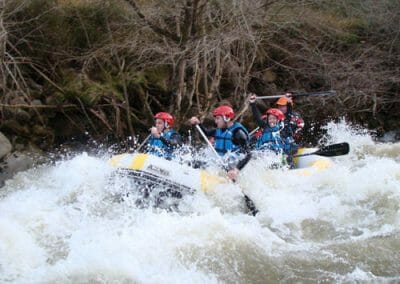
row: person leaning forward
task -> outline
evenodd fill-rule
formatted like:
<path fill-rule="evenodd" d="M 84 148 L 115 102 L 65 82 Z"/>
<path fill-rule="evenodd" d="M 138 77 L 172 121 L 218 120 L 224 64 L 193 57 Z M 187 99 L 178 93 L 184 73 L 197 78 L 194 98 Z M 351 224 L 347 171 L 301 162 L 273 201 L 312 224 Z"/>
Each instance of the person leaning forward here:
<path fill-rule="evenodd" d="M 202 126 L 199 119 L 195 116 L 190 119 L 190 123 L 194 125 L 198 124 L 201 128 L 205 135 L 214 139 L 213 146 L 219 156 L 223 157 L 235 155 L 239 158 L 239 154 L 245 154 L 244 158 L 239 160 L 234 168 L 228 171 L 228 175 L 231 179 L 235 179 L 240 169 L 244 167 L 251 158 L 251 154 L 249 150 L 249 137 L 247 129 L 240 123 L 234 121 L 235 114 L 232 108 L 226 105 L 222 105 L 213 110 L 213 114 L 216 128 L 210 128 L 208 129 Z"/>

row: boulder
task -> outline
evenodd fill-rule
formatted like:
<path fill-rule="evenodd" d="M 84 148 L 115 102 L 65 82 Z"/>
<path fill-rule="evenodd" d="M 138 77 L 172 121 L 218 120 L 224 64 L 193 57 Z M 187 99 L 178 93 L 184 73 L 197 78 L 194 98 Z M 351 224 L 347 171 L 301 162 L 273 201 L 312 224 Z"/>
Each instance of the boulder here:
<path fill-rule="evenodd" d="M 4 158 L 7 155 L 11 152 L 12 148 L 12 146 L 10 142 L 5 135 L 0 132 L 0 159 Z"/>
<path fill-rule="evenodd" d="M 26 111 L 19 109 L 18 109 L 15 114 L 15 117 L 18 122 L 25 123 L 30 121 L 31 119 L 31 115 Z"/>
<path fill-rule="evenodd" d="M 1 163 L 0 164 L 0 187 L 4 185 L 4 182 L 8 179 L 12 178 L 16 173 L 27 170 L 34 166 L 35 162 L 35 160 L 30 154 L 21 152 L 15 152 L 10 155 Z"/>
<path fill-rule="evenodd" d="M 7 164 L 8 171 L 13 174 L 17 173 L 18 172 L 26 170 L 30 168 L 34 165 L 34 160 L 29 154 L 21 152 L 14 152 L 13 154 L 8 157 L 5 161 Z"/>

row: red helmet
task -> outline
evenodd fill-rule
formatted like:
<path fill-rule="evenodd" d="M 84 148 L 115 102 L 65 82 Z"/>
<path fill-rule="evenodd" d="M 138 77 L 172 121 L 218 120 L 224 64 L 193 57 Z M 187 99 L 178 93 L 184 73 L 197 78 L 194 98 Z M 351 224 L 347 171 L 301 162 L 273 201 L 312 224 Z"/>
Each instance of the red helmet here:
<path fill-rule="evenodd" d="M 276 116 L 279 121 L 283 121 L 285 117 L 282 111 L 278 109 L 274 108 L 271 108 L 267 110 L 266 114 L 268 115 L 272 114 L 272 115 Z"/>
<path fill-rule="evenodd" d="M 161 112 L 157 113 L 154 117 L 156 119 L 160 119 L 165 121 L 169 126 L 173 126 L 174 122 L 174 119 L 172 115 L 166 112 Z"/>
<path fill-rule="evenodd" d="M 233 119 L 235 115 L 234 111 L 233 110 L 230 106 L 218 106 L 213 112 L 213 117 L 220 116 L 224 117 L 225 120 L 229 118 L 229 119 Z"/>

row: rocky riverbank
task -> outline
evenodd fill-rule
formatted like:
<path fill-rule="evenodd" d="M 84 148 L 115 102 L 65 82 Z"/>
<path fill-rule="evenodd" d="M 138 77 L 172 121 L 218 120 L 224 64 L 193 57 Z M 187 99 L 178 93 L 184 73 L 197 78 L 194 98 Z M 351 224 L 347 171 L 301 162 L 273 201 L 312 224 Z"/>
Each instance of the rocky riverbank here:
<path fill-rule="evenodd" d="M 4 134 L 0 132 L 0 187 L 3 186 L 6 180 L 13 177 L 17 172 L 24 171 L 43 161 L 44 154 L 40 149 L 28 148 L 21 148 L 21 144 L 18 148 L 20 149 L 16 150 L 12 145 L 8 138 Z"/>

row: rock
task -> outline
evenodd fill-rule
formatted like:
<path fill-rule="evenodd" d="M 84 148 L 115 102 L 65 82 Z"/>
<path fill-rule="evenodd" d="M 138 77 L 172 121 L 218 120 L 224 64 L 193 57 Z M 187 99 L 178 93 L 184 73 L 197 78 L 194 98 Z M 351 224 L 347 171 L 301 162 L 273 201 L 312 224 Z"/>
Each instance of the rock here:
<path fill-rule="evenodd" d="M 29 154 L 21 152 L 14 152 L 5 159 L 0 165 L 0 187 L 4 184 L 5 180 L 12 178 L 15 174 L 21 171 L 24 171 L 32 167 L 35 163 L 35 159 L 30 156 Z"/>
<path fill-rule="evenodd" d="M 18 122 L 26 123 L 26 122 L 30 121 L 31 117 L 31 115 L 27 112 L 21 109 L 18 109 L 15 114 L 15 117 Z"/>
<path fill-rule="evenodd" d="M 14 150 L 17 151 L 23 151 L 25 149 L 25 145 L 21 143 L 15 143 L 14 146 Z"/>
<path fill-rule="evenodd" d="M 400 128 L 399 130 L 395 130 L 382 133 L 382 135 L 377 135 L 377 141 L 387 143 L 392 142 L 392 143 L 400 141 Z"/>
<path fill-rule="evenodd" d="M 4 136 L 0 131 L 0 159 L 1 159 L 10 153 L 12 149 L 12 146 L 10 142 L 7 138 L 8 137 Z"/>
<path fill-rule="evenodd" d="M 28 154 L 21 152 L 14 152 L 13 154 L 8 157 L 5 161 L 7 163 L 8 171 L 13 174 L 17 173 L 17 172 L 26 170 L 33 166 L 34 162 L 33 158 L 31 158 Z"/>
<path fill-rule="evenodd" d="M 36 99 L 32 101 L 31 104 L 31 105 L 40 106 L 44 104 L 40 101 L 42 100 Z"/>
<path fill-rule="evenodd" d="M 22 126 L 19 122 L 13 119 L 10 119 L 3 122 L 2 128 L 7 130 L 20 136 L 22 136 L 29 137 L 30 135 L 29 127 L 26 125 Z"/>
<path fill-rule="evenodd" d="M 11 98 L 10 104 L 14 105 L 18 105 L 20 104 L 24 105 L 28 103 L 26 102 L 25 98 L 21 95 L 15 94 L 13 95 L 12 96 L 12 100 Z"/>
<path fill-rule="evenodd" d="M 47 105 L 60 105 L 63 101 L 64 103 L 64 95 L 61 93 L 54 93 L 54 94 L 46 96 L 44 103 Z"/>
<path fill-rule="evenodd" d="M 42 110 L 39 108 L 38 108 L 33 107 L 29 109 L 29 114 L 32 116 L 38 115 L 36 114 Z M 36 100 L 31 101 L 30 104 L 32 106 L 40 106 L 44 104 L 38 99 L 34 99 Z"/>

